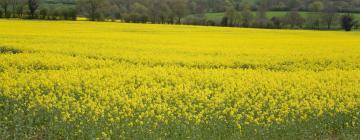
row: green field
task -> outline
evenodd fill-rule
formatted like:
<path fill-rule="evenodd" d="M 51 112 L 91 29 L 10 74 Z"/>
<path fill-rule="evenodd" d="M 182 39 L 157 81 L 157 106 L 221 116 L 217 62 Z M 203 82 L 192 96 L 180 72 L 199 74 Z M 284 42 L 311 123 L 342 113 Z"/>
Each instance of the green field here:
<path fill-rule="evenodd" d="M 212 20 L 216 22 L 220 22 L 224 15 L 224 13 L 208 13 L 205 15 L 207 19 Z M 275 16 L 278 17 L 285 16 L 287 12 L 283 11 L 269 11 L 268 13 L 267 11 L 267 16 L 269 19 Z M 307 15 L 307 14 L 311 12 L 300 12 L 300 16 L 301 14 L 305 19 Z M 360 14 L 354 14 L 355 18 L 359 20 L 360 20 Z M 254 17 L 256 14 L 256 12 L 253 12 Z"/>

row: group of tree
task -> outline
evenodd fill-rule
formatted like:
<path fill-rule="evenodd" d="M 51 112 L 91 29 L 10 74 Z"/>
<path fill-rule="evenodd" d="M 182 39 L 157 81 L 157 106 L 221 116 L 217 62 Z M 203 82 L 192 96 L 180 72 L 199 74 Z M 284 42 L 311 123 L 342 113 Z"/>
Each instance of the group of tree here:
<path fill-rule="evenodd" d="M 167 23 L 180 23 L 182 18 L 190 14 L 200 14 L 205 13 L 205 8 L 202 4 L 198 3 L 203 1 L 197 0 L 141 0 L 79 0 L 77 3 L 77 7 L 79 11 L 79 15 L 87 17 L 91 20 L 99 20 L 110 19 L 114 20 L 117 19 L 121 19 L 127 22 L 138 22 Z"/>
<path fill-rule="evenodd" d="M 335 7 L 334 3 L 326 3 L 326 7 L 321 1 L 317 1 L 309 5 L 310 11 L 300 15 L 299 9 L 293 9 L 289 11 L 283 16 L 273 16 L 268 19 L 267 12 L 268 7 L 264 4 L 258 5 L 256 12 L 252 12 L 249 6 L 245 6 L 240 10 L 236 10 L 236 8 L 232 6 L 227 8 L 220 24 L 222 26 L 234 26 L 245 27 L 268 28 L 281 28 L 316 29 L 333 29 L 339 27 L 341 27 L 347 31 L 349 31 L 354 28 L 359 28 L 359 24 L 355 17 L 350 13 L 339 13 L 339 10 Z"/>
<path fill-rule="evenodd" d="M 230 26 L 250 27 L 271 28 L 299 28 L 322 29 L 331 29 L 335 25 L 340 25 L 345 28 L 350 28 L 358 26 L 356 20 L 349 14 L 344 15 L 340 14 L 345 12 L 349 13 L 360 12 L 360 0 L 259 0 L 253 3 L 249 4 L 240 0 L 75 0 L 52 0 L 52 4 L 42 0 L 0 0 L 0 17 L 11 18 L 27 18 L 50 19 L 54 20 L 58 19 L 73 20 L 77 17 L 85 17 L 93 21 L 114 20 L 120 20 L 125 22 L 140 23 L 183 24 Z M 206 19 L 205 14 L 212 12 L 225 12 L 224 16 L 221 22 Z M 278 10 L 287 11 L 286 16 L 278 16 L 268 17 L 267 11 L 273 11 Z M 307 11 L 307 15 L 299 14 L 299 12 Z"/>
<path fill-rule="evenodd" d="M 44 4 L 44 2 L 39 0 L 0 0 L 0 18 L 19 18 L 40 19 L 46 19 L 50 20 L 60 19 L 71 20 L 75 20 L 77 16 L 77 10 L 74 5 L 65 6 L 58 4 Z"/>

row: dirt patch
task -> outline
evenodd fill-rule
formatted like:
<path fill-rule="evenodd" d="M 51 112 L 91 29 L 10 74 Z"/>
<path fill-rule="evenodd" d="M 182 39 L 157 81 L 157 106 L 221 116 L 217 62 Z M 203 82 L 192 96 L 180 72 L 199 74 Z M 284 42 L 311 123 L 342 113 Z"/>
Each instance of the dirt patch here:
<path fill-rule="evenodd" d="M 14 54 L 23 53 L 23 51 L 19 49 L 7 47 L 4 47 L 0 46 L 0 54 Z"/>

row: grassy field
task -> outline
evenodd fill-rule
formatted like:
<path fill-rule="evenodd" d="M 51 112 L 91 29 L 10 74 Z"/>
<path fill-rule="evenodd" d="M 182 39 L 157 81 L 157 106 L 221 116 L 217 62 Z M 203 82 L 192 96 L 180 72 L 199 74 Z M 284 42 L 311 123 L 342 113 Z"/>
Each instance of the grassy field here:
<path fill-rule="evenodd" d="M 191 26 L 131 24 L 103 22 L 63 21 L 38 21 L 0 20 L 0 139 L 179 139 L 355 139 L 360 139 L 360 32 L 270 30 Z"/>
<path fill-rule="evenodd" d="M 220 22 L 224 15 L 224 13 L 208 13 L 205 15 L 207 19 L 212 20 L 216 22 Z M 269 19 L 275 16 L 278 17 L 285 16 L 287 12 L 285 11 L 269 11 L 268 13 L 267 11 L 267 16 Z M 300 16 L 301 15 L 305 18 L 308 16 L 306 15 L 310 12 L 300 12 Z M 360 14 L 354 14 L 354 15 L 356 19 L 360 20 Z M 254 17 L 256 14 L 256 12 L 253 12 Z"/>

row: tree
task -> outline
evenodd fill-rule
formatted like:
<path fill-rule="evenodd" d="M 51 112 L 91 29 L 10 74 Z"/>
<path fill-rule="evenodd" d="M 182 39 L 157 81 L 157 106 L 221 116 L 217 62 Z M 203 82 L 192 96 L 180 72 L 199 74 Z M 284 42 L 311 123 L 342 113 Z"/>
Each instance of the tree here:
<path fill-rule="evenodd" d="M 181 24 L 181 19 L 186 16 L 188 12 L 188 8 L 187 5 L 188 1 L 186 0 L 171 0 L 169 4 L 170 8 L 175 16 L 177 17 L 177 23 L 180 24 Z"/>
<path fill-rule="evenodd" d="M 33 18 L 31 19 L 35 18 L 35 13 L 39 6 L 39 0 L 28 0 L 28 6 L 30 14 L 30 18 Z"/>
<path fill-rule="evenodd" d="M 77 4 L 77 6 L 80 12 L 85 16 L 91 20 L 91 21 L 102 20 L 103 16 L 103 9 L 101 8 L 104 8 L 106 4 L 106 1 L 104 0 L 79 0 Z"/>
<path fill-rule="evenodd" d="M 150 12 L 148 12 L 151 19 L 152 23 L 166 23 L 168 19 L 172 13 L 171 9 L 170 9 L 168 4 L 167 4 L 166 0 L 151 0 L 148 7 L 149 11 Z"/>
<path fill-rule="evenodd" d="M 46 18 L 48 15 L 48 9 L 47 8 L 43 8 L 41 9 L 40 10 L 40 18 L 42 19 L 46 19 Z"/>
<path fill-rule="evenodd" d="M 224 0 L 224 4 L 226 4 L 223 6 L 228 7 L 232 7 L 236 9 L 234 10 L 241 10 L 240 7 L 242 0 Z"/>
<path fill-rule="evenodd" d="M 131 12 L 130 12 L 128 21 L 133 22 L 139 22 L 143 23 L 147 22 L 148 18 L 147 13 L 148 13 L 148 9 L 143 5 L 137 2 L 135 3 L 131 6 Z"/>
<path fill-rule="evenodd" d="M 69 8 L 64 7 L 60 8 L 60 10 L 62 19 L 67 20 L 70 18 L 70 14 L 69 11 L 71 10 L 67 9 Z"/>
<path fill-rule="evenodd" d="M 10 4 L 10 0 L 0 0 L 0 5 L 3 10 L 4 17 L 9 18 L 10 17 L 9 8 Z"/>
<path fill-rule="evenodd" d="M 268 21 L 266 13 L 267 7 L 266 9 L 266 5 L 265 3 L 261 3 L 257 8 L 255 23 L 256 26 L 259 27 L 263 28 L 267 26 L 268 25 Z"/>
<path fill-rule="evenodd" d="M 113 6 L 112 7 L 110 11 L 112 17 L 116 19 L 123 19 L 127 17 L 128 17 L 128 15 L 130 11 L 129 9 L 131 5 L 130 2 L 132 1 L 126 0 L 108 0 L 109 5 Z"/>
<path fill-rule="evenodd" d="M 227 4 L 228 0 L 206 0 L 207 6 L 207 12 L 220 12 L 224 11 L 224 8 L 228 6 Z"/>
<path fill-rule="evenodd" d="M 68 7 L 68 13 L 70 21 L 71 20 L 76 20 L 77 16 L 77 12 L 75 8 L 74 7 L 70 7 L 69 9 Z"/>
<path fill-rule="evenodd" d="M 335 9 L 339 9 L 337 10 L 341 12 L 347 11 L 345 10 L 349 8 L 349 3 L 347 3 L 344 1 L 334 1 L 334 6 L 337 8 Z"/>
<path fill-rule="evenodd" d="M 307 7 L 309 7 L 308 10 L 314 12 L 318 12 L 324 9 L 324 4 L 320 1 L 316 1 L 312 3 Z"/>
<path fill-rule="evenodd" d="M 59 17 L 61 12 L 59 8 L 49 8 L 51 9 L 50 13 L 51 17 L 48 18 L 51 18 L 53 20 L 57 20 Z"/>
<path fill-rule="evenodd" d="M 113 22 L 118 20 L 119 19 L 125 19 L 123 18 L 127 17 L 125 13 L 120 12 L 120 8 L 115 5 L 111 5 L 110 3 L 110 6 L 104 10 L 103 17 L 105 19 L 113 21 Z"/>
<path fill-rule="evenodd" d="M 355 21 L 354 26 L 355 31 L 356 30 L 359 29 L 360 25 L 359 21 Z"/>
<path fill-rule="evenodd" d="M 158 11 L 158 16 L 160 20 L 160 23 L 164 24 L 165 22 L 166 24 L 167 19 L 170 15 L 172 11 L 171 10 L 168 5 L 167 6 L 166 0 L 159 0 L 158 2 L 157 0 L 156 6 L 155 6 L 159 12 Z"/>
<path fill-rule="evenodd" d="M 273 17 L 271 18 L 272 26 L 278 29 L 282 28 L 281 27 L 281 18 L 277 17 Z"/>
<path fill-rule="evenodd" d="M 284 10 L 282 11 L 287 10 L 286 5 L 283 1 L 278 1 L 280 2 L 277 2 L 273 8 L 273 9 L 280 10 Z"/>
<path fill-rule="evenodd" d="M 227 8 L 227 9 L 224 15 L 225 19 L 224 17 L 223 20 L 227 20 L 226 22 L 226 26 L 233 26 L 238 25 L 238 21 L 239 22 L 241 17 L 240 16 L 239 14 L 234 7 L 231 7 Z"/>
<path fill-rule="evenodd" d="M 341 19 L 341 24 L 342 28 L 346 31 L 351 31 L 356 22 L 353 16 L 349 14 L 346 14 L 342 16 Z"/>
<path fill-rule="evenodd" d="M 303 8 L 304 6 L 304 0 L 287 0 L 287 8 L 290 9 L 294 9 L 298 10 Z"/>
<path fill-rule="evenodd" d="M 319 12 L 323 10 L 323 3 L 320 1 L 316 1 L 312 3 L 311 3 L 308 8 L 310 12 L 307 14 L 307 18 L 306 23 L 307 21 L 307 26 L 312 29 L 320 29 L 321 17 L 320 13 Z"/>
<path fill-rule="evenodd" d="M 23 12 L 23 10 L 27 3 L 27 0 L 9 0 L 10 2 L 11 7 L 11 11 L 12 17 L 21 17 L 22 15 L 22 13 L 19 14 L 19 12 Z"/>
<path fill-rule="evenodd" d="M 220 24 L 222 26 L 228 26 L 228 17 L 224 16 L 221 21 Z"/>
<path fill-rule="evenodd" d="M 304 25 L 305 20 L 298 12 L 297 10 L 293 10 L 289 12 L 288 12 L 285 17 L 286 23 L 290 25 L 291 28 L 297 27 L 302 28 L 303 23 Z"/>
<path fill-rule="evenodd" d="M 207 0 L 194 0 L 192 3 L 192 12 L 198 14 L 205 14 L 207 12 L 206 1 Z"/>
<path fill-rule="evenodd" d="M 242 26 L 245 27 L 249 27 L 253 19 L 253 16 L 249 6 L 247 5 L 245 5 L 241 13 L 242 17 Z"/>
<path fill-rule="evenodd" d="M 23 17 L 24 12 L 26 8 L 27 2 L 27 0 L 16 0 L 17 2 L 17 4 L 15 8 L 16 8 L 15 11 L 16 12 L 12 14 L 16 14 L 16 17 L 21 17 L 19 18 Z"/>
<path fill-rule="evenodd" d="M 308 13 L 306 20 L 306 24 L 307 28 L 316 29 L 320 29 L 321 22 L 320 17 L 318 13 Z"/>
<path fill-rule="evenodd" d="M 328 3 L 323 10 L 321 15 L 321 19 L 324 24 L 326 24 L 327 28 L 327 29 L 331 29 L 332 24 L 335 22 L 338 17 L 337 14 L 337 10 L 335 6 L 331 3 Z"/>

